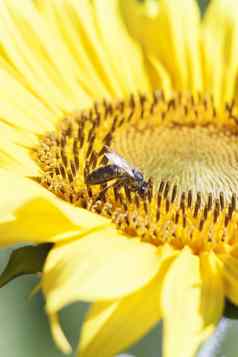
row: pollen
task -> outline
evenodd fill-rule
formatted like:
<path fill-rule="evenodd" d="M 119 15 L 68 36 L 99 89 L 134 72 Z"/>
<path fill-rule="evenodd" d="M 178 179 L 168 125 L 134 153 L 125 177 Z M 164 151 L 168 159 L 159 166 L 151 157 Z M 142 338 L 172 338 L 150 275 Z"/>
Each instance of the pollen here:
<path fill-rule="evenodd" d="M 179 249 L 188 244 L 197 254 L 205 250 L 225 251 L 237 241 L 236 233 L 238 228 L 237 198 L 238 176 L 238 119 L 235 103 L 228 103 L 222 110 L 216 111 L 212 98 L 199 95 L 194 96 L 178 93 L 168 100 L 160 90 L 148 95 L 132 95 L 124 100 L 113 102 L 104 101 L 93 105 L 93 107 L 80 112 L 71 114 L 61 120 L 54 132 L 42 136 L 38 146 L 34 150 L 33 154 L 41 169 L 42 174 L 38 179 L 45 187 L 61 198 L 74 204 L 107 217 L 122 231 L 129 236 L 135 237 L 158 246 L 167 242 Z M 150 188 L 144 197 L 126 183 L 115 185 L 116 180 L 120 183 L 120 176 L 96 185 L 86 185 L 88 175 L 95 170 L 110 164 L 105 154 L 108 147 L 127 161 L 131 168 L 136 168 L 142 173 L 146 182 L 150 183 Z"/>

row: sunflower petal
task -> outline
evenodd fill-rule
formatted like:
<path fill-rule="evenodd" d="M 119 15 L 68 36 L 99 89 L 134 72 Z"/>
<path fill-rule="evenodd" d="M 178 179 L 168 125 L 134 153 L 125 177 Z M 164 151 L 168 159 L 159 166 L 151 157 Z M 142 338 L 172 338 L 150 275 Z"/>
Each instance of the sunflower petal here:
<path fill-rule="evenodd" d="M 72 352 L 72 349 L 69 343 L 62 330 L 59 322 L 59 318 L 57 313 L 49 315 L 49 319 L 52 336 L 56 344 L 60 350 L 66 354 L 68 354 Z"/>
<path fill-rule="evenodd" d="M 54 195 L 32 180 L 16 176 L 2 169 L 0 171 L 0 194 L 1 198 L 0 205 L 0 245 L 6 245 L 24 241 L 37 242 L 53 242 L 81 234 L 83 231 L 92 229 L 109 224 L 107 220 L 84 210 L 76 208 L 54 196 Z"/>
<path fill-rule="evenodd" d="M 155 246 L 139 241 L 136 239 L 131 240 L 122 235 L 114 229 L 110 228 L 106 228 L 103 230 L 93 232 L 85 235 L 83 239 L 68 244 L 56 246 L 51 251 L 47 259 L 44 272 L 42 286 L 47 299 L 47 310 L 51 313 L 60 309 L 65 305 L 73 302 L 77 300 L 92 301 L 116 299 L 130 294 L 146 285 L 157 273 L 160 266 L 164 258 L 169 254 L 175 254 L 165 247 L 158 250 Z"/>
<path fill-rule="evenodd" d="M 144 2 L 142 6 L 136 1 L 129 1 L 124 0 L 122 4 L 126 21 L 130 32 L 141 43 L 147 54 L 151 57 L 156 57 L 171 75 L 174 88 L 179 90 L 188 89 L 195 91 L 202 90 L 203 85 L 202 81 L 201 62 L 199 45 L 200 27 L 200 16 L 198 7 L 196 1 L 192 0 L 184 0 L 179 2 L 179 7 L 176 0 L 162 0 L 155 4 L 151 0 Z M 183 16 L 187 13 L 190 16 Z M 157 39 L 153 42 L 151 39 Z"/>
<path fill-rule="evenodd" d="M 238 22 L 237 24 L 238 9 L 236 0 L 216 0 L 211 1 L 205 15 L 202 27 L 202 39 L 205 86 L 206 90 L 214 94 L 215 103 L 218 104 L 224 101 L 231 100 L 236 93 L 237 89 L 238 58 Z"/>
<path fill-rule="evenodd" d="M 57 80 L 65 94 L 75 102 L 75 107 L 81 106 L 83 102 L 90 103 L 85 92 L 84 92 L 81 80 L 82 75 L 79 74 L 79 69 L 65 42 L 63 37 L 61 35 L 60 22 L 57 16 L 56 10 L 57 6 L 57 2 L 53 0 L 49 2 L 43 2 L 44 5 L 49 4 L 46 7 L 45 17 L 41 17 L 34 6 L 27 0 L 25 6 L 21 6 L 17 0 L 8 0 L 17 11 L 17 15 L 18 19 L 22 20 L 21 25 L 26 27 L 26 31 L 28 35 L 27 41 L 41 61 L 41 63 L 45 63 L 45 67 L 49 72 L 49 76 L 52 82 Z M 41 42 L 42 50 L 36 45 L 36 44 Z M 60 53 L 60 56 L 56 56 L 55 53 Z M 35 21 L 31 21 L 33 17 Z M 53 75 L 55 71 L 55 77 Z"/>
<path fill-rule="evenodd" d="M 15 78 L 6 71 L 0 67 L 0 81 L 4 87 L 4 91 L 2 91 L 0 95 L 1 100 L 0 115 L 1 119 L 9 123 L 11 126 L 23 129 L 28 132 L 39 134 L 47 130 L 53 130 L 53 126 L 52 123 L 55 117 L 55 113 L 48 110 L 40 100 L 34 97 L 34 95 L 21 84 L 20 81 Z"/>
<path fill-rule="evenodd" d="M 155 56 L 150 56 L 152 57 L 148 57 L 149 67 L 149 71 L 152 83 L 155 89 L 156 88 L 162 88 L 166 97 L 170 96 L 172 92 L 172 84 L 170 75 L 166 70 L 164 67 L 158 60 Z"/>
<path fill-rule="evenodd" d="M 222 293 L 219 275 L 212 274 L 214 266 L 212 257 L 204 256 L 202 260 L 202 272 L 200 272 L 200 264 L 199 257 L 194 255 L 188 248 L 184 249 L 171 266 L 164 279 L 164 283 L 162 289 L 162 311 L 164 322 L 164 344 L 163 346 L 164 356 L 183 357 L 193 356 L 200 344 L 212 331 L 222 311 L 222 297 L 217 298 L 217 295 Z M 207 279 L 217 279 L 210 287 Z M 205 272 L 204 265 L 205 262 L 209 264 L 208 272 Z M 213 303 L 216 307 L 211 307 Z"/>
<path fill-rule="evenodd" d="M 99 356 L 104 357 L 110 357 L 123 350 L 134 343 L 158 322 L 161 317 L 159 304 L 160 298 L 161 281 L 165 272 L 164 267 L 152 282 L 137 292 L 116 302 L 103 302 L 95 303 L 90 309 L 86 319 L 83 325 L 79 349 L 79 357 Z"/>
<path fill-rule="evenodd" d="M 141 51 L 137 44 L 130 37 L 122 20 L 118 0 L 95 0 L 95 14 L 98 21 L 98 25 L 101 37 L 101 42 L 107 53 L 114 71 L 114 75 L 121 84 L 124 94 L 129 94 L 132 92 L 140 91 L 144 92 L 149 90 L 148 79 L 146 75 Z"/>
<path fill-rule="evenodd" d="M 59 63 L 65 57 L 59 56 L 55 56 L 52 52 L 58 49 L 58 38 L 52 30 L 45 20 L 35 9 L 33 2 L 28 1 L 24 1 L 24 6 L 17 1 L 13 0 L 7 0 L 0 3 L 1 15 L 0 31 L 1 37 L 1 42 L 5 52 L 21 76 L 22 83 L 32 91 L 46 105 L 53 110 L 58 110 L 67 111 L 76 109 L 78 100 L 74 97 L 80 98 L 80 102 L 88 106 L 91 102 L 85 92 L 77 85 L 77 94 L 72 92 L 62 75 L 65 71 L 67 66 L 65 68 L 59 67 Z M 58 58 L 57 65 L 52 59 L 52 55 Z M 49 55 L 49 43 L 52 38 L 51 45 L 51 53 Z M 41 31 L 37 33 L 36 28 Z M 51 55 L 51 60 L 48 56 Z"/>
<path fill-rule="evenodd" d="M 24 176 L 29 176 L 34 177 L 38 176 L 40 171 L 39 167 L 33 159 L 31 159 L 28 149 L 22 147 L 14 144 L 13 142 L 8 140 L 4 137 L 0 133 L 0 138 L 1 142 L 0 147 L 0 162 L 1 168 L 9 169 L 18 174 Z"/>
<path fill-rule="evenodd" d="M 201 275 L 202 281 L 201 300 L 200 311 L 202 316 L 204 320 L 204 325 L 207 326 L 212 325 L 216 325 L 221 318 L 224 306 L 224 289 L 222 277 L 219 264 L 215 255 L 213 251 L 209 252 L 201 253 L 200 260 Z"/>
<path fill-rule="evenodd" d="M 238 303 L 238 253 L 237 255 L 238 250 L 236 246 L 234 248 L 229 255 L 227 254 L 223 254 L 218 256 L 221 266 L 221 270 L 223 274 L 224 284 L 225 294 L 236 306 Z"/>
<path fill-rule="evenodd" d="M 76 79 L 92 98 L 98 99 L 101 97 L 108 97 L 109 93 L 104 82 L 97 72 L 97 67 L 92 64 L 89 50 L 84 47 L 85 40 L 85 36 L 83 33 L 80 18 L 72 5 L 70 1 L 65 0 L 63 1 L 53 0 L 51 1 L 43 0 L 38 3 L 40 12 L 48 20 L 48 24 L 60 39 L 59 45 L 64 46 L 63 51 L 67 65 L 67 71 L 64 73 L 67 81 L 68 79 L 68 71 L 72 81 Z M 85 2 L 81 7 L 88 7 Z M 52 37 L 51 41 L 55 41 Z M 84 39 L 79 41 L 79 38 Z"/>

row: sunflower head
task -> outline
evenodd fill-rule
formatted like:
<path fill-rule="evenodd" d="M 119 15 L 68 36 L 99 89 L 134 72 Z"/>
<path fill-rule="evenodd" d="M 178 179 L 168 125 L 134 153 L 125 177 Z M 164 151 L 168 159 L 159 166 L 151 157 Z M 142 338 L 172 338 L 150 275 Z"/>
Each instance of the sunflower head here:
<path fill-rule="evenodd" d="M 85 208 L 110 218 L 121 231 L 133 237 L 138 237 L 142 240 L 157 245 L 168 243 L 180 249 L 187 245 L 197 254 L 205 250 L 226 251 L 236 240 L 237 221 L 236 200 L 238 147 L 237 140 L 238 131 L 237 118 L 233 103 L 228 104 L 218 113 L 211 97 L 196 96 L 180 93 L 166 100 L 162 91 L 156 91 L 150 95 L 131 95 L 128 99 L 112 102 L 95 103 L 93 107 L 79 113 L 73 113 L 59 123 L 56 130 L 42 137 L 38 146 L 34 150 L 35 157 L 42 171 L 42 176 L 38 178 L 42 184 L 57 195 L 77 206 Z M 110 148 L 128 162 L 127 167 L 118 173 L 119 166 L 113 164 L 106 152 Z M 130 178 L 130 169 L 142 174 L 141 178 L 146 188 L 146 194 L 142 195 L 137 184 L 138 180 L 135 176 Z M 88 176 L 96 173 L 95 185 L 89 184 Z"/>
<path fill-rule="evenodd" d="M 19 0 L 5 0 L 0 3 L 0 36 L 1 40 L 0 75 L 5 90 L 1 92 L 0 121 L 0 188 L 1 192 L 0 241 L 2 245 L 24 241 L 55 244 L 43 248 L 44 263 L 41 284 L 46 300 L 46 310 L 49 315 L 53 336 L 62 350 L 69 352 L 70 348 L 59 326 L 58 313 L 64 306 L 77 300 L 94 303 L 89 311 L 82 329 L 80 348 L 80 357 L 100 356 L 111 357 L 139 339 L 162 318 L 164 322 L 164 340 L 163 349 L 165 357 L 192 357 L 199 345 L 213 330 L 223 313 L 225 298 L 238 305 L 237 275 L 238 267 L 237 229 L 238 221 L 237 198 L 238 174 L 238 106 L 236 101 L 238 64 L 237 28 L 237 1 L 230 0 L 228 6 L 221 0 L 213 0 L 202 19 L 197 4 L 192 0 L 182 0 L 178 6 L 175 0 L 122 1 L 114 0 L 59 0 L 24 1 L 24 6 L 19 6 Z"/>

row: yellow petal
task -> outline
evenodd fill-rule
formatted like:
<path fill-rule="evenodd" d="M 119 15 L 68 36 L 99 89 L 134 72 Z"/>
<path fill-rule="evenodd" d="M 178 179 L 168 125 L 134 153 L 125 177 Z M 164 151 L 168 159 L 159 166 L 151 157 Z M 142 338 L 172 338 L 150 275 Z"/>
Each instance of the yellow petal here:
<path fill-rule="evenodd" d="M 56 313 L 49 316 L 49 320 L 52 336 L 56 344 L 60 350 L 66 354 L 73 352 L 72 351 L 72 349 L 65 336 L 60 326 L 58 315 Z"/>
<path fill-rule="evenodd" d="M 133 239 L 129 239 L 122 235 L 113 228 L 107 228 L 84 235 L 83 239 L 63 245 L 56 245 L 51 251 L 47 259 L 44 271 L 42 286 L 47 299 L 47 310 L 51 313 L 60 309 L 65 305 L 78 300 L 90 301 L 107 300 L 118 298 L 128 295 L 139 289 L 149 282 L 156 274 L 164 258 L 166 249 L 162 248 L 158 250 L 155 246 Z"/>
<path fill-rule="evenodd" d="M 107 86 L 109 89 L 111 94 L 118 97 L 123 95 L 122 89 L 117 79 L 114 74 L 114 72 L 108 57 L 102 45 L 98 29 L 98 25 L 96 19 L 93 6 L 93 2 L 89 2 L 88 0 L 69 0 L 70 6 L 72 6 L 75 17 L 75 26 L 77 27 L 77 31 L 81 34 L 82 42 L 85 48 L 85 52 L 102 80 Z"/>
<path fill-rule="evenodd" d="M 71 78 L 73 75 L 72 81 L 75 80 L 79 81 L 80 85 L 94 98 L 99 99 L 99 97 L 108 97 L 109 95 L 107 88 L 97 72 L 97 66 L 92 65 L 90 54 L 84 46 L 84 41 L 80 40 L 83 36 L 80 29 L 81 25 L 80 20 L 70 2 L 71 1 L 43 0 L 38 3 L 40 11 L 48 21 L 48 25 L 53 28 L 54 34 L 59 38 L 61 43 L 65 48 L 61 49 L 64 51 L 64 55 L 70 63 L 67 69 Z M 82 8 L 85 4 L 81 1 L 80 5 Z M 72 20 L 72 11 L 74 14 L 74 20 Z M 66 77 L 67 73 L 65 73 Z"/>
<path fill-rule="evenodd" d="M 18 1 L 12 0 L 7 0 L 0 3 L 1 17 L 0 28 L 1 42 L 6 54 L 17 70 L 21 74 L 22 83 L 29 88 L 46 105 L 53 110 L 69 111 L 77 108 L 79 102 L 87 105 L 91 104 L 89 98 L 80 86 L 77 86 L 77 91 L 73 92 L 74 87 L 71 89 L 62 77 L 68 67 L 63 68 L 62 63 L 64 59 L 63 54 L 63 50 L 59 52 L 62 56 L 55 55 L 62 46 L 58 45 L 58 37 L 47 24 L 44 18 L 39 16 L 39 13 L 34 9 L 34 5 L 32 1 L 23 0 L 20 5 Z M 52 60 L 52 57 L 56 58 Z"/>
<path fill-rule="evenodd" d="M 221 272 L 220 267 L 214 252 L 206 252 L 201 254 L 200 258 L 201 278 L 202 279 L 200 312 L 204 320 L 204 326 L 213 325 L 217 324 L 222 315 L 224 304 L 224 286 Z"/>
<path fill-rule="evenodd" d="M 207 10 L 204 18 L 202 34 L 202 40 L 205 86 L 205 90 L 213 93 L 216 104 L 222 101 L 231 100 L 236 93 L 235 93 L 237 81 L 238 65 L 238 22 L 237 24 L 238 9 L 236 0 L 215 0 L 210 2 L 210 5 Z"/>
<path fill-rule="evenodd" d="M 101 39 L 101 45 L 104 46 L 110 62 L 114 71 L 114 74 L 123 89 L 123 94 L 129 94 L 132 92 L 141 91 L 143 92 L 148 91 L 149 87 L 148 80 L 145 71 L 142 54 L 140 49 L 133 39 L 128 34 L 120 14 L 119 4 L 119 0 L 95 0 L 95 13 L 98 23 Z"/>
<path fill-rule="evenodd" d="M 231 254 L 227 254 L 219 255 L 218 257 L 220 261 L 221 265 L 221 271 L 223 274 L 224 284 L 225 294 L 234 304 L 238 304 L 238 261 L 237 252 L 237 248 L 238 247 L 234 248 L 235 252 L 234 256 L 232 251 Z"/>
<path fill-rule="evenodd" d="M 71 96 L 72 100 L 80 106 L 83 101 L 88 98 L 80 85 L 81 79 L 81 75 L 79 75 L 78 69 L 73 56 L 70 52 L 62 36 L 58 25 L 60 24 L 55 12 L 56 6 L 56 1 L 52 0 L 47 2 L 49 6 L 47 8 L 47 16 L 41 18 L 35 9 L 32 3 L 26 0 L 24 6 L 16 0 L 7 0 L 15 10 L 17 14 L 17 19 L 21 24 L 27 33 L 28 36 L 27 41 L 38 57 L 40 62 L 44 63 L 49 72 L 52 82 L 58 81 L 66 95 Z M 40 49 L 37 43 L 41 44 L 42 48 Z M 60 56 L 56 56 L 55 53 L 60 53 Z"/>
<path fill-rule="evenodd" d="M 200 270 L 200 261 L 199 257 L 194 255 L 188 248 L 184 249 L 172 264 L 164 279 L 164 283 L 162 289 L 162 311 L 164 323 L 163 354 L 164 357 L 193 357 L 200 344 L 212 331 L 222 311 L 222 303 L 223 299 L 217 295 L 222 293 L 220 279 L 218 274 L 213 274 L 214 269 L 213 258 L 205 255 L 202 259 L 202 273 Z M 207 279 L 217 279 L 210 287 Z M 205 271 L 205 261 L 208 265 L 208 271 Z M 216 306 L 211 308 L 212 304 Z"/>
<path fill-rule="evenodd" d="M 154 88 L 162 88 L 166 97 L 169 97 L 172 93 L 172 86 L 170 74 L 168 73 L 162 64 L 158 61 L 156 57 L 152 56 L 148 57 L 148 61 L 151 65 L 151 71 L 149 66 L 150 76 Z"/>
<path fill-rule="evenodd" d="M 22 145 L 24 148 L 28 148 L 30 149 L 35 146 L 39 143 L 37 135 L 28 131 L 28 130 L 18 128 L 17 126 L 13 126 L 3 121 L 1 122 L 0 123 L 0 137 L 1 135 L 0 144 L 0 148 L 4 149 L 4 143 L 2 146 L 2 140 L 5 139 L 5 141 L 11 142 L 17 144 L 18 146 Z"/>
<path fill-rule="evenodd" d="M 161 282 L 164 272 L 163 268 L 153 281 L 137 292 L 116 302 L 102 302 L 96 303 L 91 307 L 83 325 L 79 349 L 79 357 L 86 357 L 97 356 L 104 357 L 110 357 L 122 351 L 145 335 L 161 318 L 160 309 L 160 294 Z M 159 345 L 156 347 L 159 349 Z"/>
<path fill-rule="evenodd" d="M 156 57 L 158 61 L 162 64 L 170 75 L 175 89 L 180 90 L 185 90 L 189 89 L 195 92 L 203 89 L 202 79 L 199 37 L 200 37 L 200 16 L 198 7 L 196 1 L 192 0 L 184 0 L 179 2 L 179 7 L 176 0 L 162 0 L 155 4 L 150 0 L 143 2 L 143 6 L 134 0 L 129 2 L 125 0 L 122 3 L 123 10 L 129 31 L 142 45 L 148 55 Z"/>
<path fill-rule="evenodd" d="M 90 213 L 85 210 L 77 208 L 59 199 L 40 185 L 28 179 L 17 176 L 2 169 L 0 171 L 0 245 L 7 245 L 25 241 L 38 242 L 53 242 L 72 237 L 80 234 L 85 231 L 89 231 L 97 227 L 101 227 L 108 223 L 108 221 L 95 214 Z"/>
<path fill-rule="evenodd" d="M 38 134 L 47 131 L 53 130 L 52 122 L 56 119 L 55 114 L 47 109 L 44 105 L 39 99 L 34 97 L 34 95 L 20 83 L 20 81 L 15 78 L 11 75 L 4 69 L 0 68 L 0 81 L 4 87 L 4 91 L 1 91 L 0 96 L 1 101 L 0 114 L 1 119 L 7 122 L 14 127 L 20 128 L 30 132 Z"/>
<path fill-rule="evenodd" d="M 151 38 L 156 39 L 158 32 L 156 26 L 157 26 L 158 16 L 160 8 L 160 5 L 158 1 L 151 0 L 141 1 L 133 0 L 129 1 L 125 0 L 121 0 L 121 6 L 123 17 L 128 29 L 130 34 L 140 42 L 143 48 L 151 54 L 156 52 L 157 46 L 156 41 L 150 41 Z"/>
<path fill-rule="evenodd" d="M 2 137 L 1 132 L 0 137 L 1 142 L 0 147 L 0 166 L 3 168 L 9 169 L 13 171 L 18 174 L 25 176 L 30 176 L 35 177 L 39 175 L 39 167 L 34 160 L 30 157 L 28 149 L 18 146 Z"/>
<path fill-rule="evenodd" d="M 13 127 L 3 122 L 0 122 L 0 167 L 3 168 L 9 169 L 16 173 L 20 175 L 34 177 L 39 175 L 39 167 L 35 161 L 31 157 L 31 150 L 34 145 L 37 145 L 38 141 L 37 137 L 33 134 L 28 131 Z"/>

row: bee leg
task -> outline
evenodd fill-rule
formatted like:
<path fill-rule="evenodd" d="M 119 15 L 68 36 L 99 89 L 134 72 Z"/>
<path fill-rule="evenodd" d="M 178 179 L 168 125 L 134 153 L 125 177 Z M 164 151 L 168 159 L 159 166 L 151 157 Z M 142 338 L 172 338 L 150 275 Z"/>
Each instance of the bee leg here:
<path fill-rule="evenodd" d="M 130 204 L 131 201 L 131 192 L 127 184 L 125 184 L 124 187 L 125 194 L 127 199 Z"/>
<path fill-rule="evenodd" d="M 151 200 L 153 195 L 153 191 L 154 185 L 153 179 L 151 176 L 148 181 L 148 197 L 150 202 Z"/>
<path fill-rule="evenodd" d="M 122 186 L 122 184 L 120 180 L 117 181 L 110 185 L 106 187 L 101 191 L 100 192 L 96 199 L 96 201 L 104 198 L 105 197 L 105 193 L 111 188 L 120 188 L 118 187 Z"/>

